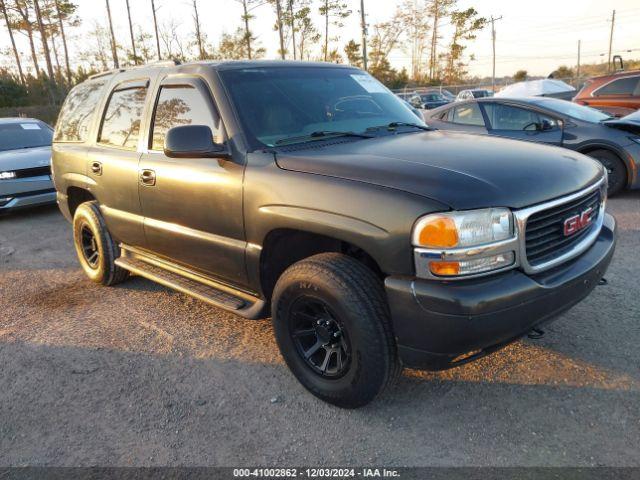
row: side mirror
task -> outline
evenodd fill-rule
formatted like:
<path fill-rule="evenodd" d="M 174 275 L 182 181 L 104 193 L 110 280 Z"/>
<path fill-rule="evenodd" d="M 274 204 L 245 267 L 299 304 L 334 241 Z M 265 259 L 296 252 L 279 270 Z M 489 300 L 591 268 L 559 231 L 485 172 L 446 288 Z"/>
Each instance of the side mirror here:
<path fill-rule="evenodd" d="M 230 158 L 229 154 L 223 145 L 213 142 L 213 135 L 210 127 L 203 125 L 185 125 L 174 127 L 168 130 L 165 137 L 164 148 L 165 155 L 172 158 Z"/>

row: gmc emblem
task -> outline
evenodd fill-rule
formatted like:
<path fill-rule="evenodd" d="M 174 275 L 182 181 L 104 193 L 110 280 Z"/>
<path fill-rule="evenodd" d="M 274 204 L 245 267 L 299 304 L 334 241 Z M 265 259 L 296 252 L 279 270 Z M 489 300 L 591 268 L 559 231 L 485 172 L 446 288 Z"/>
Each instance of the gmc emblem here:
<path fill-rule="evenodd" d="M 564 236 L 570 236 L 576 233 L 590 225 L 592 221 L 592 216 L 593 208 L 590 207 L 584 211 L 580 214 L 567 218 L 564 222 Z"/>

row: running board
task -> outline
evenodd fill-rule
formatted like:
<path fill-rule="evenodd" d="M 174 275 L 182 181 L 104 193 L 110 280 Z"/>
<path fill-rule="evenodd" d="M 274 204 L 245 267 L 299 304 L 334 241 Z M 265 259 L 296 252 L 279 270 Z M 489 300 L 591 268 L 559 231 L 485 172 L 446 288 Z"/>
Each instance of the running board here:
<path fill-rule="evenodd" d="M 121 245 L 121 256 L 115 260 L 115 264 L 128 271 L 180 292 L 192 296 L 217 307 L 250 319 L 264 318 L 265 301 L 259 298 L 214 281 L 199 274 L 141 251 L 132 247 Z"/>

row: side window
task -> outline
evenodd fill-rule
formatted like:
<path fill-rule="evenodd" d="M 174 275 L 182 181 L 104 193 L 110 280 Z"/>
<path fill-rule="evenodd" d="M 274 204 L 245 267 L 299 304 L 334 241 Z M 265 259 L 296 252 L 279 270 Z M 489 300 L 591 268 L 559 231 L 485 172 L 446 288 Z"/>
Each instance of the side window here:
<path fill-rule="evenodd" d="M 83 142 L 87 140 L 89 131 L 96 109 L 96 105 L 98 105 L 102 96 L 106 80 L 90 81 L 83 83 L 72 89 L 64 103 L 57 120 L 55 132 L 53 140 L 56 142 Z"/>
<path fill-rule="evenodd" d="M 624 95 L 631 96 L 638 87 L 640 81 L 640 77 L 628 77 L 615 80 L 595 91 L 595 97 L 607 95 Z"/>
<path fill-rule="evenodd" d="M 484 121 L 480 109 L 476 103 L 472 103 L 455 107 L 450 111 L 449 120 L 454 123 L 465 125 L 480 126 L 484 126 Z"/>
<path fill-rule="evenodd" d="M 537 124 L 541 123 L 541 118 L 537 112 L 528 110 L 522 108 L 495 103 L 485 104 L 484 107 L 492 129 L 497 130 L 508 130 L 512 131 L 535 130 Z M 552 121 L 554 125 L 556 122 L 548 117 L 544 117 L 545 120 Z"/>
<path fill-rule="evenodd" d="M 196 88 L 186 85 L 179 86 L 165 86 L 161 88 L 154 116 L 151 150 L 163 150 L 165 135 L 170 128 L 182 125 L 205 125 L 211 127 L 214 142 L 219 143 L 223 141 L 219 118 L 214 118 L 208 106 L 211 100 L 204 97 Z"/>
<path fill-rule="evenodd" d="M 114 90 L 106 107 L 98 142 L 110 146 L 128 149 L 135 150 L 137 146 L 139 136 L 143 110 L 147 91 L 147 87 L 134 87 Z"/>

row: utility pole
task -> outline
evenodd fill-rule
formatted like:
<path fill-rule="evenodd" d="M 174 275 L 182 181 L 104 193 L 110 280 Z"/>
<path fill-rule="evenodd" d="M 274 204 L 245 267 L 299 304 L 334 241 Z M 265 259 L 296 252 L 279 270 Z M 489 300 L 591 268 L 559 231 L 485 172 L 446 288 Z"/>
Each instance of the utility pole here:
<path fill-rule="evenodd" d="M 364 4 L 364 0 L 361 0 L 361 18 L 362 40 L 362 45 L 363 67 L 366 72 L 368 68 L 367 61 L 367 28 L 365 10 Z"/>
<path fill-rule="evenodd" d="M 156 41 L 157 49 L 157 54 L 158 60 L 161 60 L 161 55 L 159 38 L 157 21 L 155 4 L 154 0 L 151 0 L 151 4 L 152 8 L 154 25 Z"/>
<path fill-rule="evenodd" d="M 580 84 L 580 77 L 581 57 L 581 40 L 578 40 L 578 52 L 577 61 L 576 78 L 576 89 L 578 89 Z"/>
<path fill-rule="evenodd" d="M 491 16 L 492 43 L 493 60 L 492 61 L 492 89 L 495 93 L 495 63 L 496 55 L 495 44 L 496 40 L 495 21 L 502 19 L 502 16 L 495 18 Z"/>
<path fill-rule="evenodd" d="M 611 63 L 612 45 L 614 29 L 615 19 L 615 15 L 616 11 L 614 9 L 612 13 L 611 23 L 610 38 L 609 43 L 608 58 L 608 62 L 607 67 L 608 71 L 611 71 Z"/>
<path fill-rule="evenodd" d="M 138 58 L 136 50 L 135 40 L 134 35 L 131 15 L 130 10 L 129 0 L 126 0 L 126 4 L 130 34 L 132 49 L 134 60 L 134 64 L 137 65 L 138 63 Z"/>
<path fill-rule="evenodd" d="M 113 28 L 111 13 L 110 9 L 109 0 L 106 0 L 106 5 L 108 17 L 110 31 L 111 39 L 112 57 L 113 57 L 114 68 L 119 69 L 119 62 L 117 54 L 117 47 L 115 38 Z"/>

